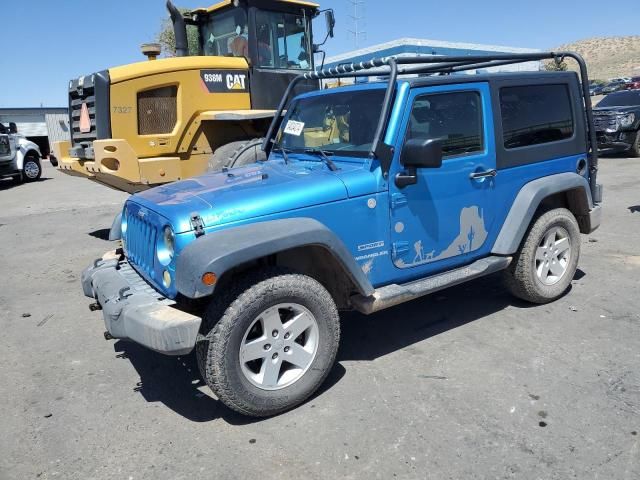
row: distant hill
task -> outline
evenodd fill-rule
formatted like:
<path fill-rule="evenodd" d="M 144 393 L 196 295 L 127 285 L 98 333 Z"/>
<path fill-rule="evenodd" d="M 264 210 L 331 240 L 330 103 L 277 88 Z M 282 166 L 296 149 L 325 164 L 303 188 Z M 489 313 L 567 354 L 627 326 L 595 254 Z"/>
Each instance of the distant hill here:
<path fill-rule="evenodd" d="M 595 37 L 559 46 L 555 49 L 556 51 L 567 50 L 579 52 L 585 59 L 589 70 L 589 78 L 594 79 L 607 80 L 611 78 L 625 76 L 640 75 L 640 35 L 634 36 L 612 37 Z M 568 59 L 567 63 L 573 71 L 575 62 Z"/>

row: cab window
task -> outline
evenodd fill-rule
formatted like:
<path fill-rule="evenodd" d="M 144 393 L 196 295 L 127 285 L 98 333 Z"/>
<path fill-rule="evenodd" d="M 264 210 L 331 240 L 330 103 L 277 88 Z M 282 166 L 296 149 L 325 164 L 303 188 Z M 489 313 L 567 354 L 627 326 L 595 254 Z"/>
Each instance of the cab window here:
<path fill-rule="evenodd" d="M 225 56 L 244 57 L 248 58 L 248 32 L 247 15 L 245 9 L 237 8 L 226 12 L 210 16 L 208 20 L 202 25 L 200 33 L 202 38 L 202 42 L 203 54 L 207 56 Z"/>
<path fill-rule="evenodd" d="M 258 56 L 257 65 L 261 67 L 285 69 L 311 69 L 310 45 L 306 29 L 305 18 L 301 15 L 273 12 L 259 11 L 256 16 L 256 32 Z"/>
<path fill-rule="evenodd" d="M 407 140 L 414 139 L 441 139 L 443 143 L 443 157 L 453 157 L 483 151 L 484 148 L 481 99 L 479 93 L 473 91 L 421 95 L 415 98 L 407 133 Z"/>

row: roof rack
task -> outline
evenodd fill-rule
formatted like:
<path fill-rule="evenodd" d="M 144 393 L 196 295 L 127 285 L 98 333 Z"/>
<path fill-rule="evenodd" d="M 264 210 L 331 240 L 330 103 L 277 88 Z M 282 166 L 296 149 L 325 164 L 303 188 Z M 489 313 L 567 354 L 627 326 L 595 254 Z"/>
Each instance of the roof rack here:
<path fill-rule="evenodd" d="M 376 129 L 370 155 L 379 159 L 385 176 L 388 172 L 393 154 L 392 148 L 383 142 L 385 129 L 391 110 L 398 76 L 408 74 L 448 74 L 470 70 L 482 69 L 540 60 L 553 60 L 558 64 L 566 58 L 573 58 L 579 66 L 582 94 L 586 112 L 589 146 L 590 187 L 593 198 L 597 197 L 596 177 L 598 168 L 598 154 L 596 134 L 593 125 L 593 116 L 586 63 L 578 53 L 567 51 L 549 52 L 475 55 L 467 56 L 416 56 L 375 58 L 365 62 L 346 64 L 331 68 L 302 74 L 294 78 L 290 83 L 278 107 L 277 112 L 265 138 L 263 148 L 268 154 L 271 148 L 272 139 L 282 120 L 282 114 L 296 85 L 303 80 L 315 80 L 335 78 L 364 77 L 373 75 L 388 76 L 387 86 L 380 118 Z"/>

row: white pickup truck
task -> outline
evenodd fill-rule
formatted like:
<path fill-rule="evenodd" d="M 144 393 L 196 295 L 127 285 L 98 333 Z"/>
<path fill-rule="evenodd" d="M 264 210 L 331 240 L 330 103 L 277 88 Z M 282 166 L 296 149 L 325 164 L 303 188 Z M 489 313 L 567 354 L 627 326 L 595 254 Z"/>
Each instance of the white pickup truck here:
<path fill-rule="evenodd" d="M 29 182 L 38 180 L 41 177 L 42 171 L 41 159 L 42 155 L 38 146 L 18 133 L 15 124 L 11 123 L 8 128 L 0 122 L 0 178 L 7 177 L 11 177 L 20 182 Z"/>

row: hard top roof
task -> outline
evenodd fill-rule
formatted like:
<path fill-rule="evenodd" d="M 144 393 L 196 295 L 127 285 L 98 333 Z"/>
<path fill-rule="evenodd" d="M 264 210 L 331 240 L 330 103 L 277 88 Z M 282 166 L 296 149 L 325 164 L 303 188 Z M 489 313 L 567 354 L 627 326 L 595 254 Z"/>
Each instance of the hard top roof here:
<path fill-rule="evenodd" d="M 444 75 L 432 76 L 424 76 L 404 78 L 400 77 L 397 81 L 398 83 L 407 82 L 411 88 L 430 86 L 484 82 L 493 82 L 505 80 L 516 80 L 521 79 L 525 82 L 537 79 L 549 79 L 556 78 L 560 81 L 565 82 L 573 79 L 577 79 L 577 73 L 572 71 L 560 72 L 534 71 L 526 72 L 503 72 L 495 73 Z M 300 98 L 315 96 L 353 90 L 366 90 L 378 88 L 383 90 L 387 85 L 387 80 L 382 78 L 378 81 L 343 85 L 333 88 L 308 92 L 296 96 Z"/>

